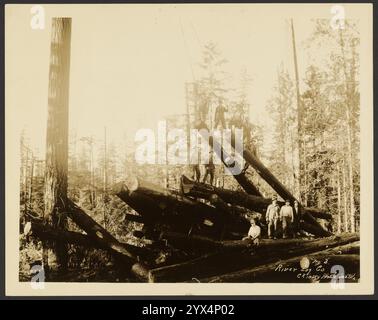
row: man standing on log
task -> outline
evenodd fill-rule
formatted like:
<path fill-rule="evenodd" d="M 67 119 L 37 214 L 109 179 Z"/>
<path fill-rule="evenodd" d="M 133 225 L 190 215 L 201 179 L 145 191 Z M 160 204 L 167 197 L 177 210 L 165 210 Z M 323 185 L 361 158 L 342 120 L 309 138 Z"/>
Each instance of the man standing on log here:
<path fill-rule="evenodd" d="M 203 181 L 203 183 L 206 183 L 207 177 L 209 174 L 210 176 L 210 184 L 213 185 L 215 169 L 215 166 L 213 160 L 213 151 L 211 150 L 209 154 L 209 160 L 208 164 L 205 164 L 205 169 L 206 169 Z"/>
<path fill-rule="evenodd" d="M 208 112 L 209 106 L 209 102 L 207 97 L 205 93 L 201 93 L 200 96 L 199 111 L 200 119 L 202 122 L 206 122 L 206 120 Z"/>
<path fill-rule="evenodd" d="M 268 227 L 268 237 L 271 239 L 273 236 L 276 240 L 277 223 L 278 225 L 279 215 L 279 209 L 280 209 L 277 203 L 277 197 L 273 195 L 272 200 L 272 204 L 269 205 L 266 212 L 266 220 Z"/>
<path fill-rule="evenodd" d="M 288 232 L 291 228 L 291 226 L 294 220 L 294 216 L 293 209 L 290 204 L 290 200 L 286 200 L 284 206 L 282 206 L 280 212 L 279 217 L 282 222 L 283 238 L 287 238 L 288 236 Z"/>
<path fill-rule="evenodd" d="M 194 154 L 191 160 L 192 172 L 192 179 L 196 181 L 196 182 L 200 182 L 201 174 L 199 163 L 200 156 L 198 152 L 197 150 L 197 155 Z M 198 157 L 195 157 L 196 156 Z"/>
<path fill-rule="evenodd" d="M 217 129 L 218 125 L 221 124 L 221 128 L 224 129 L 226 128 L 225 113 L 226 111 L 227 113 L 227 109 L 223 104 L 223 102 L 221 98 L 219 98 L 219 103 L 216 109 L 215 114 L 214 124 L 214 128 Z"/>

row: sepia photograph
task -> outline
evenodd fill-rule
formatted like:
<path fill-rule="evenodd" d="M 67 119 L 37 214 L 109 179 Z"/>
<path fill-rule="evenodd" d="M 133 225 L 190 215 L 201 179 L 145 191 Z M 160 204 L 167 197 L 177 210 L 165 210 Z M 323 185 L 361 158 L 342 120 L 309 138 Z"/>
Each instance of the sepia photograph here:
<path fill-rule="evenodd" d="M 373 106 L 372 5 L 364 4 L 100 4 L 14 5 L 5 6 L 6 233 L 6 270 L 7 292 L 12 295 L 87 294 L 250 294 L 328 294 L 373 293 Z"/>

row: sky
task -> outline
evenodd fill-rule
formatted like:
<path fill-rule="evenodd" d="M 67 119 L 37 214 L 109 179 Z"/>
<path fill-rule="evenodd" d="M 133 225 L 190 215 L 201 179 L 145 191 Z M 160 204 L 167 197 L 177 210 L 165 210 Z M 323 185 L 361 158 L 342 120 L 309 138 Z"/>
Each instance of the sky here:
<path fill-rule="evenodd" d="M 278 68 L 282 63 L 293 77 L 294 71 L 289 20 L 293 18 L 295 27 L 300 74 L 309 62 L 303 50 L 303 41 L 311 34 L 314 18 L 331 18 L 330 5 L 226 5 L 44 5 L 45 25 L 44 30 L 33 30 L 30 25 L 31 5 L 6 6 L 6 64 L 7 90 L 6 100 L 7 108 L 17 109 L 17 120 L 20 130 L 25 130 L 32 147 L 43 154 L 46 134 L 48 76 L 51 28 L 51 18 L 57 16 L 68 16 L 72 18 L 69 118 L 70 132 L 76 131 L 78 137 L 92 135 L 101 140 L 106 126 L 109 141 L 118 141 L 134 139 L 133 132 L 138 128 L 157 128 L 157 122 L 165 116 L 185 113 L 185 83 L 197 79 L 199 72 L 197 64 L 200 60 L 203 45 L 210 41 L 215 42 L 225 58 L 229 61 L 226 70 L 235 75 L 239 74 L 242 68 L 246 68 L 253 80 L 248 91 L 251 106 L 250 118 L 254 123 L 266 125 L 266 136 L 270 135 L 269 115 L 265 107 L 275 85 Z"/>

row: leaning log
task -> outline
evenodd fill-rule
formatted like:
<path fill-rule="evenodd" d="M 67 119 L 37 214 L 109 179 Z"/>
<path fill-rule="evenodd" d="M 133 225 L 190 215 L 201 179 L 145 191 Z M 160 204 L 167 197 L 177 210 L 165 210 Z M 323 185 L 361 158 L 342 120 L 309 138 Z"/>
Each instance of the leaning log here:
<path fill-rule="evenodd" d="M 224 149 L 219 142 L 214 139 L 212 135 L 208 136 L 200 129 L 204 129 L 208 131 L 206 124 L 201 122 L 196 127 L 201 135 L 202 135 L 204 139 L 208 140 L 209 145 L 213 147 L 213 149 L 217 154 L 218 158 L 222 161 L 226 169 L 231 167 L 237 170 L 234 170 L 241 173 L 233 176 L 235 179 L 244 190 L 248 194 L 259 196 L 262 196 L 258 188 L 246 177 L 244 172 L 239 163 L 235 163 L 231 166 L 231 165 L 227 160 L 231 158 Z"/>
<path fill-rule="evenodd" d="M 91 238 L 81 233 L 53 228 L 46 224 L 29 221 L 25 224 L 24 229 L 24 234 L 27 236 L 34 236 L 39 239 L 43 241 L 59 241 L 63 243 L 74 244 L 79 246 L 90 247 L 101 249 L 107 249 L 107 247 L 102 245 Z"/>
<path fill-rule="evenodd" d="M 99 224 L 87 214 L 78 206 L 75 203 L 68 199 L 65 210 L 68 216 L 83 230 L 95 241 L 99 242 L 100 244 L 109 248 L 116 256 L 121 258 L 125 263 L 126 265 L 130 265 L 132 272 L 134 269 L 138 271 L 138 273 L 134 275 L 142 279 L 145 279 L 148 273 L 147 267 L 138 261 L 138 256 L 131 252 L 128 247 L 121 243 Z M 140 264 L 141 266 L 137 268 L 132 269 L 133 264 Z"/>
<path fill-rule="evenodd" d="M 315 218 L 328 220 L 332 220 L 333 219 L 332 214 L 329 213 L 317 208 L 309 207 L 304 207 L 304 212 L 305 212 L 311 215 Z"/>
<path fill-rule="evenodd" d="M 358 281 L 359 276 L 360 258 L 359 254 L 349 254 L 349 252 L 359 247 L 359 244 L 353 243 L 302 256 L 297 256 L 293 258 L 282 260 L 266 265 L 261 265 L 253 268 L 249 268 L 226 274 L 202 279 L 198 281 L 205 283 L 244 282 L 242 283 L 256 282 L 310 282 L 308 281 L 331 282 L 331 269 L 333 265 L 341 265 L 344 269 L 345 273 L 351 275 L 355 274 L 354 282 Z"/>
<path fill-rule="evenodd" d="M 50 227 L 49 225 L 37 222 L 32 221 L 28 221 L 24 227 L 24 234 L 28 236 L 33 236 L 43 241 L 58 241 L 67 244 L 71 244 L 88 248 L 101 249 L 101 250 L 110 251 L 109 246 L 105 245 L 103 242 L 95 241 L 90 237 L 84 234 L 78 232 L 58 229 Z M 150 259 L 148 258 L 154 254 L 150 249 L 139 247 L 126 243 L 121 243 L 129 252 L 138 257 L 138 259 Z"/>
<path fill-rule="evenodd" d="M 241 155 L 245 160 L 249 164 L 253 167 L 262 178 L 285 200 L 287 199 L 291 201 L 291 203 L 297 202 L 299 207 L 299 218 L 297 215 L 296 219 L 300 220 L 301 216 L 310 224 L 315 225 L 312 229 L 312 233 L 316 236 L 324 237 L 332 235 L 332 233 L 326 230 L 318 223 L 314 217 L 304 210 L 302 205 L 291 193 L 264 165 L 255 155 L 248 150 L 245 149 Z"/>
<path fill-rule="evenodd" d="M 307 222 L 314 225 L 313 231 L 315 236 L 323 237 L 332 235 L 332 233 L 326 230 L 318 223 L 314 217 L 307 213 L 303 211 L 303 206 L 289 191 L 263 164 L 256 156 L 249 151 L 244 148 L 240 155 L 248 164 L 252 166 L 263 179 L 284 199 L 289 199 L 293 204 L 295 200 L 298 202 L 299 210 L 299 215 L 297 212 L 295 218 L 296 222 L 300 221 L 303 215 Z M 225 165 L 226 167 L 230 167 L 227 161 L 223 160 L 230 157 L 227 155 L 219 142 L 211 136 L 207 137 L 207 136 L 203 134 L 204 138 L 208 138 L 210 146 L 212 145 L 217 154 Z M 208 129 L 205 123 L 201 122 L 197 126 L 198 129 Z M 199 133 L 202 134 L 203 130 L 199 130 Z M 232 140 L 236 139 L 232 134 Z M 236 180 L 237 175 L 234 175 Z M 236 162 L 235 165 L 239 165 Z M 298 226 L 298 223 L 295 224 Z"/>
<path fill-rule="evenodd" d="M 316 226 L 318 225 L 314 225 L 313 220 L 309 218 L 311 216 L 307 216 L 307 218 L 305 217 L 304 219 L 306 220 L 299 222 L 299 229 L 311 234 L 321 237 L 328 237 L 330 233 L 323 228 L 320 229 Z"/>
<path fill-rule="evenodd" d="M 319 239 L 312 241 L 278 246 L 274 249 L 268 246 L 252 247 L 248 250 L 229 250 L 212 253 L 193 260 L 177 264 L 149 270 L 149 282 L 172 282 L 189 281 L 193 278 L 199 279 L 213 276 L 222 273 L 226 273 L 236 271 L 244 268 L 257 266 L 263 263 L 272 263 L 281 258 L 289 258 L 306 254 L 329 248 L 335 247 L 359 240 L 359 236 L 354 234 L 348 234 Z"/>

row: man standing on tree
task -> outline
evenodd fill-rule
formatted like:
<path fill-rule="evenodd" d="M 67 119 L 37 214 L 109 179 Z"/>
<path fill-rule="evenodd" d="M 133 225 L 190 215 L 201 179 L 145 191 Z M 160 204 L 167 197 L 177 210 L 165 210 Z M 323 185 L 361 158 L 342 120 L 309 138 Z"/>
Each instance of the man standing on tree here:
<path fill-rule="evenodd" d="M 221 98 L 219 98 L 218 105 L 215 112 L 214 127 L 216 130 L 219 124 L 221 124 L 221 129 L 225 129 L 226 128 L 225 113 L 226 111 L 227 113 L 227 109 L 223 104 L 223 102 Z"/>
<path fill-rule="evenodd" d="M 287 238 L 288 237 L 288 233 L 294 220 L 294 216 L 293 209 L 290 204 L 290 200 L 286 200 L 285 203 L 285 205 L 281 207 L 280 214 L 280 219 L 282 220 L 283 238 Z"/>
<path fill-rule="evenodd" d="M 269 205 L 266 212 L 266 221 L 268 228 L 268 237 L 271 239 L 273 236 L 276 240 L 277 223 L 278 225 L 279 215 L 279 207 L 277 203 L 277 197 L 273 195 L 272 200 L 272 204 Z"/>
<path fill-rule="evenodd" d="M 211 150 L 209 154 L 209 160 L 208 164 L 205 164 L 205 173 L 203 181 L 203 183 L 205 183 L 207 179 L 207 176 L 210 175 L 210 184 L 213 185 L 215 169 L 215 166 L 213 160 L 213 151 Z"/>
<path fill-rule="evenodd" d="M 195 152 L 198 154 L 193 154 L 191 158 L 192 174 L 192 179 L 196 181 L 196 182 L 200 182 L 201 174 L 199 163 L 200 155 L 198 151 Z"/>
<path fill-rule="evenodd" d="M 206 120 L 208 112 L 209 106 L 209 102 L 207 97 L 204 92 L 203 94 L 200 94 L 199 105 L 199 110 L 200 120 L 204 123 L 206 123 Z"/>

